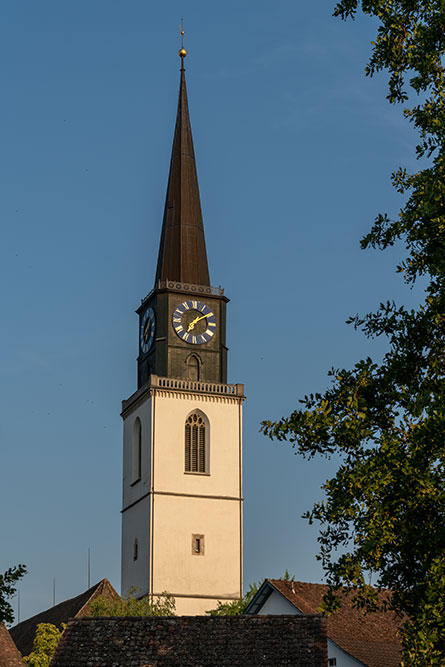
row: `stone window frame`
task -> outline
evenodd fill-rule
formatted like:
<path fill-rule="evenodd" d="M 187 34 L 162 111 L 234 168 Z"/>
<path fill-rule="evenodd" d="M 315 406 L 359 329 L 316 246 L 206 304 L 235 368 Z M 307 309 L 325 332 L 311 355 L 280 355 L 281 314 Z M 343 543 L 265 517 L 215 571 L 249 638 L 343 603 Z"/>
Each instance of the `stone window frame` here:
<path fill-rule="evenodd" d="M 199 556 L 205 556 L 205 534 L 192 534 L 192 555 Z"/>
<path fill-rule="evenodd" d="M 201 357 L 198 353 L 194 351 L 193 353 L 188 354 L 185 360 L 186 372 L 186 376 L 187 380 L 192 381 L 201 381 L 201 372 L 203 361 Z M 196 377 L 191 377 L 192 372 L 191 371 L 192 367 L 196 369 Z M 195 367 L 192 363 L 192 360 L 197 363 Z"/>

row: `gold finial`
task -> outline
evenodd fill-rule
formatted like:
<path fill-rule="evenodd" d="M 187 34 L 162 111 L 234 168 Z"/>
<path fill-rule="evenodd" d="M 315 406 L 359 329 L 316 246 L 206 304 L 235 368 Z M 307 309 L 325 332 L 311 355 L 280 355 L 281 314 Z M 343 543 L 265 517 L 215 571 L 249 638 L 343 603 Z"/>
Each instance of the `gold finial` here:
<path fill-rule="evenodd" d="M 181 37 L 181 48 L 178 53 L 179 57 L 182 59 L 186 58 L 187 52 L 184 47 L 184 33 L 185 35 L 183 28 L 183 17 L 181 17 L 180 31 Z"/>

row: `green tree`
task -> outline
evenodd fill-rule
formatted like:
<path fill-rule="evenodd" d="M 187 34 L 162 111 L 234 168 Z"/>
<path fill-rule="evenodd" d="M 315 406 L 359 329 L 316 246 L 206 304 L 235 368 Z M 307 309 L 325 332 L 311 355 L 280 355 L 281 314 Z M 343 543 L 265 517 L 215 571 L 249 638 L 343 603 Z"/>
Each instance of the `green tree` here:
<path fill-rule="evenodd" d="M 206 613 L 213 616 L 225 616 L 227 615 L 232 616 L 242 615 L 264 582 L 262 579 L 261 581 L 250 584 L 249 588 L 245 595 L 239 599 L 224 603 L 225 602 L 217 601 L 217 608 L 207 611 Z M 293 581 L 296 579 L 286 571 L 282 579 L 288 581 Z"/>
<path fill-rule="evenodd" d="M 111 599 L 104 596 L 99 596 L 89 604 L 89 615 L 94 617 L 109 616 L 119 617 L 154 616 L 170 616 L 175 615 L 175 601 L 173 596 L 166 593 L 159 596 L 146 596 L 139 599 L 136 597 L 137 589 L 131 589 L 127 597 Z"/>
<path fill-rule="evenodd" d="M 55 625 L 48 623 L 42 623 L 37 625 L 36 633 L 33 645 L 33 652 L 28 656 L 23 658 L 23 662 L 30 667 L 48 667 L 54 654 L 63 632 L 65 625 L 64 623 L 60 631 Z"/>
<path fill-rule="evenodd" d="M 262 585 L 263 581 L 250 584 L 249 589 L 243 597 L 229 602 L 224 602 L 218 601 L 216 609 L 209 610 L 206 613 L 213 616 L 235 616 L 243 614 L 245 610 Z"/>
<path fill-rule="evenodd" d="M 382 303 L 375 312 L 347 320 L 370 338 L 385 336 L 389 347 L 381 364 L 369 358 L 360 361 L 350 370 L 330 370 L 331 384 L 325 393 L 305 396 L 300 409 L 276 422 L 264 421 L 261 428 L 268 437 L 289 441 L 304 457 L 339 455 L 341 463 L 335 476 L 323 485 L 325 496 L 305 516 L 311 521 L 320 521 L 320 557 L 332 590 L 325 602 L 327 610 L 333 610 L 339 603 L 334 590 L 343 585 L 353 588 L 356 604 L 368 607 L 376 603 L 375 591 L 366 584 L 372 572 L 378 587 L 392 589 L 391 607 L 405 619 L 401 634 L 405 666 L 444 665 L 445 536 L 444 445 L 445 405 L 444 363 L 445 359 L 445 112 L 443 59 L 445 43 L 445 4 L 443 0 L 343 0 L 335 6 L 334 15 L 347 20 L 360 10 L 379 21 L 366 74 L 372 76 L 383 69 L 389 73 L 389 103 L 410 103 L 402 112 L 420 134 L 416 152 L 424 168 L 410 175 L 402 166 L 391 175 L 394 187 L 405 198 L 401 209 L 392 220 L 386 213 L 378 215 L 369 233 L 361 241 L 362 248 L 385 249 L 401 241 L 405 256 L 396 269 L 410 287 L 421 277 L 426 292 L 418 308 L 409 310 L 392 302 Z"/>
<path fill-rule="evenodd" d="M 12 607 L 8 601 L 16 592 L 17 587 L 16 584 L 27 572 L 26 566 L 22 564 L 19 564 L 8 569 L 7 571 L 0 575 L 0 622 L 12 623 L 14 620 L 14 615 Z"/>

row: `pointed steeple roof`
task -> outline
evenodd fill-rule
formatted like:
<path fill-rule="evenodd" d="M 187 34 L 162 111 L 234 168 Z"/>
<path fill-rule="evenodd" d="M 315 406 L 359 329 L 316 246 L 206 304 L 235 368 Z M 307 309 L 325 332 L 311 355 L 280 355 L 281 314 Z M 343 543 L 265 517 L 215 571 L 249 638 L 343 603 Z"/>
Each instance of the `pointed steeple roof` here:
<path fill-rule="evenodd" d="M 161 237 L 156 275 L 156 281 L 172 280 L 200 285 L 210 285 L 204 232 L 194 151 L 188 105 L 184 65 L 185 49 L 179 53 L 181 57 L 181 66 L 179 96 L 176 122 Z"/>

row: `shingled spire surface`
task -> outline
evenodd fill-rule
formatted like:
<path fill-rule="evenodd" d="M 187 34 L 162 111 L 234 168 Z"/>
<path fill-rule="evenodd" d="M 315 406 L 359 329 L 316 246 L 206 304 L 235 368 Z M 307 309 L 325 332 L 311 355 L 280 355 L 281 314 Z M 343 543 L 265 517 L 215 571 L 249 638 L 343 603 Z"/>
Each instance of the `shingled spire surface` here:
<path fill-rule="evenodd" d="M 156 281 L 171 280 L 199 285 L 209 286 L 210 284 L 196 166 L 188 107 L 185 73 L 182 60 L 178 106 L 164 214 L 156 275 Z"/>

